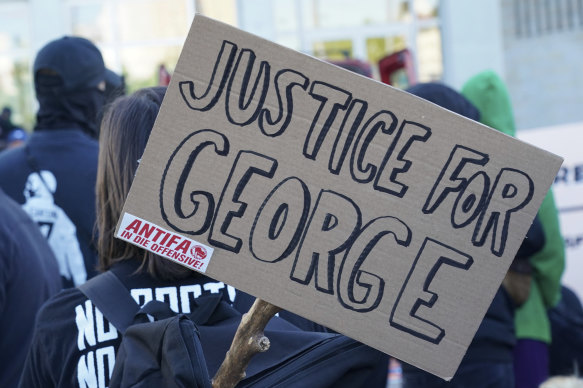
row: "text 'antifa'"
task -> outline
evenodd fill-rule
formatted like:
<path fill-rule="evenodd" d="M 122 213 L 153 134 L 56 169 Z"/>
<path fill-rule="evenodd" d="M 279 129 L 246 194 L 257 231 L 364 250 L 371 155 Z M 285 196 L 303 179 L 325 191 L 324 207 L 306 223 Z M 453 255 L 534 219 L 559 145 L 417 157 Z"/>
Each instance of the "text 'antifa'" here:
<path fill-rule="evenodd" d="M 386 279 L 366 269 L 366 260 L 379 242 L 409 247 L 413 233 L 407 222 L 387 213 L 365 220 L 357 199 L 323 186 L 316 192 L 298 175 L 275 179 L 280 164 L 276 153 L 267 155 L 251 150 L 236 150 L 224 128 L 198 128 L 185 137 L 167 160 L 160 187 L 160 206 L 163 218 L 176 233 L 194 236 L 207 235 L 209 246 L 237 253 L 244 247 L 253 258 L 268 265 L 286 260 L 291 262 L 290 281 L 316 288 L 319 292 L 337 295 L 338 302 L 346 309 L 364 313 L 376 309 L 382 300 Z M 273 69 L 268 61 L 258 59 L 251 49 L 240 49 L 233 43 L 224 40 L 205 91 L 198 91 L 194 81 L 180 81 L 179 88 L 182 100 L 193 111 L 202 112 L 223 109 L 230 124 L 237 130 L 249 127 L 272 139 L 283 136 L 293 119 L 295 96 L 299 93 L 318 107 L 297 154 L 299 158 L 322 162 L 325 157 L 328 173 L 334 175 L 349 172 L 352 181 L 394 199 L 405 198 L 412 183 L 407 174 L 414 163 L 407 153 L 415 147 L 423 147 L 433 133 L 430 127 L 395 115 L 391 110 L 370 111 L 368 102 L 354 97 L 350 91 L 328 83 L 310 79 L 294 69 Z M 490 157 L 484 153 L 462 144 L 455 144 L 434 180 L 421 208 L 422 214 L 429 215 L 447 206 L 452 229 L 471 229 L 471 245 L 485 248 L 496 257 L 503 257 L 509 232 L 511 216 L 531 202 L 534 190 L 533 181 L 526 173 L 510 166 L 486 170 Z M 410 253 L 415 259 L 390 314 L 390 325 L 432 343 L 439 343 L 445 334 L 439 326 L 416 314 L 420 306 L 431 308 L 438 295 L 430 291 L 432 282 L 446 266 L 468 271 L 473 262 L 472 257 L 461 250 L 426 236 L 420 250 Z M 186 183 L 193 176 L 204 176 L 196 167 L 202 158 L 218 166 L 232 160 L 232 165 L 220 192 L 199 188 L 192 191 Z M 245 193 L 258 180 L 271 186 L 268 195 L 260 198 Z M 235 220 L 252 224 L 249 235 L 240 235 L 230 227 Z M 329 153 L 320 152 L 324 142 L 331 139 L 334 145 Z M 165 247 L 173 249 L 181 242 L 177 239 L 167 239 Z M 275 94 L 277 105 L 265 105 L 268 93 Z M 380 146 L 384 147 L 382 158 L 371 156 Z M 386 255 L 387 265 L 402 258 Z M 251 214 L 247 207 L 260 210 Z M 255 207 L 249 206 L 252 200 L 257 202 Z"/>

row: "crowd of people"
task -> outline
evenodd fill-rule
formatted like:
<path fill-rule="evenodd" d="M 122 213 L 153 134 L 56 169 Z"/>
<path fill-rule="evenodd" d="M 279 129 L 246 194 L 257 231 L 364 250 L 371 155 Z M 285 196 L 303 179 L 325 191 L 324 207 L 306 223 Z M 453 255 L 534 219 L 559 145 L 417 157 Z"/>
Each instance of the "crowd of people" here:
<path fill-rule="evenodd" d="M 100 273 L 113 274 L 141 307 L 160 296 L 176 312 L 191 314 L 202 305 L 201 298 L 212 297 L 223 305 L 224 318 L 204 321 L 213 328 L 225 330 L 227 320 L 239 320 L 254 298 L 112 236 L 166 90 L 163 86 L 147 88 L 126 96 L 123 79 L 106 68 L 102 55 L 93 43 L 81 37 L 64 37 L 46 44 L 36 55 L 33 70 L 35 91 L 39 107 L 31 135 L 11 123 L 10 108 L 3 109 L 0 124 L 0 140 L 6 149 L 0 152 L 0 329 L 0 387 L 108 387 L 122 335 L 80 287 Z M 558 363 L 552 343 L 561 334 L 554 331 L 553 318 L 569 312 L 583 314 L 577 299 L 560 286 L 565 254 L 552 193 L 549 192 L 513 263 L 509 274 L 499 289 L 454 379 L 448 382 L 404 363 L 402 387 L 537 387 L 554 374 L 575 374 L 565 364 L 582 359 L 574 350 L 572 357 Z M 494 72 L 477 73 L 459 92 L 441 83 L 423 83 L 411 87 L 406 91 L 512 136 L 515 130 L 509 95 L 502 81 Z M 340 335 L 293 314 L 284 311 L 271 321 L 274 349 L 255 363 L 247 377 L 256 379 L 264 371 L 273 369 L 324 338 L 331 339 Z M 314 379 L 314 386 L 356 386 L 385 387 L 390 357 L 368 347 L 350 362 L 327 366 L 335 373 L 319 372 L 333 380 Z M 218 369 L 215 360 L 222 359 L 233 333 L 228 330 L 202 340 L 207 372 L 211 375 Z M 276 345 L 284 337 L 294 338 L 294 346 Z M 516 291 L 519 279 L 526 282 L 526 290 Z M 97 291 L 108 292 L 99 285 Z"/>

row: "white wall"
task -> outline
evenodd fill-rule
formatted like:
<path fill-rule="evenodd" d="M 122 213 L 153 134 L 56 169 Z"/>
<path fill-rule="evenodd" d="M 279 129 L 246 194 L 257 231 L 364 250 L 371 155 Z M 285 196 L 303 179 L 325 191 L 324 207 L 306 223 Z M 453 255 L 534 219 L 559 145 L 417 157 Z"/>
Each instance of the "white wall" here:
<path fill-rule="evenodd" d="M 504 65 L 500 2 L 496 0 L 440 0 L 440 12 L 442 32 L 444 71 L 443 81 L 457 90 L 472 76 L 486 69 L 494 70 L 504 79 Z"/>
<path fill-rule="evenodd" d="M 583 99 L 583 73 L 580 68 L 583 61 L 583 3 L 578 1 L 544 2 L 540 1 L 520 2 L 516 0 L 501 0 L 504 29 L 504 51 L 506 63 L 506 79 L 512 100 L 517 128 L 525 129 L 557 125 L 583 121 L 583 110 L 581 106 Z"/>

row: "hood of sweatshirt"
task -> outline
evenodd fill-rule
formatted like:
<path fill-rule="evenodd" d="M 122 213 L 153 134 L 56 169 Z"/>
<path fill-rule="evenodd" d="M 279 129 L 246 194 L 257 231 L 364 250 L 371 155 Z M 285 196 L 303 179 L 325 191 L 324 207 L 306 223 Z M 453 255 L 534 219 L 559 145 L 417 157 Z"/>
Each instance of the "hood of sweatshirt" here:
<path fill-rule="evenodd" d="M 493 71 L 488 70 L 477 74 L 468 80 L 464 85 L 461 92 L 480 112 L 480 122 L 511 136 L 516 136 L 516 131 L 511 101 L 507 88 L 501 78 Z"/>

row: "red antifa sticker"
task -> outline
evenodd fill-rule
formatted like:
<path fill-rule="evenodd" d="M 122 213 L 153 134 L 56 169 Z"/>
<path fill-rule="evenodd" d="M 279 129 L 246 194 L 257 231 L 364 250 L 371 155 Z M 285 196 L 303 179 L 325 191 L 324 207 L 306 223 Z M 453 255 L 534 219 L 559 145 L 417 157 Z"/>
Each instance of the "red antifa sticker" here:
<path fill-rule="evenodd" d="M 116 237 L 120 238 L 156 254 L 174 261 L 187 267 L 203 273 L 205 272 L 213 252 L 213 248 L 209 246 L 205 246 L 199 242 L 189 239 L 174 232 L 163 228 L 133 215 L 125 213 L 123 217 Z"/>
<path fill-rule="evenodd" d="M 192 256 L 193 257 L 198 260 L 201 260 L 205 259 L 207 255 L 207 251 L 204 247 L 199 245 L 194 245 L 196 246 L 191 247 L 190 252 Z"/>

